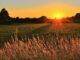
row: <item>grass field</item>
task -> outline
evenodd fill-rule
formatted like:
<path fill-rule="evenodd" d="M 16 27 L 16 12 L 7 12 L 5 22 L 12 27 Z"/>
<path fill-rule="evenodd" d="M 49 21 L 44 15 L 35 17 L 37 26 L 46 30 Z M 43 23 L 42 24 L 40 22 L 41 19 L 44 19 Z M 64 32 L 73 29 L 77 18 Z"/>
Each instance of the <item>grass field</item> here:
<path fill-rule="evenodd" d="M 1 43 L 5 41 L 5 42 L 10 39 L 11 35 L 13 35 L 17 33 L 18 35 L 22 36 L 28 34 L 34 30 L 46 25 L 48 24 L 24 24 L 26 25 L 22 24 L 24 25 L 0 25 L 0 38 L 1 42 L 0 40 Z"/>
<path fill-rule="evenodd" d="M 13 25 L 9 26 L 5 25 L 7 26 L 4 25 L 0 26 L 0 46 L 3 46 L 0 49 L 0 60 L 80 60 L 80 24 L 68 23 L 64 24 L 34 24 L 18 25 Z"/>

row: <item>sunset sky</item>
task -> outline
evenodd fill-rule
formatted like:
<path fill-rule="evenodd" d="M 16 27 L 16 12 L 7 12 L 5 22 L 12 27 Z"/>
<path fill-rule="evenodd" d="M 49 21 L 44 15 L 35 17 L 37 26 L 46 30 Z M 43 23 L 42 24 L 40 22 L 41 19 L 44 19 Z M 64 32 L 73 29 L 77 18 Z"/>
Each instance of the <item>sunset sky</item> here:
<path fill-rule="evenodd" d="M 17 17 L 17 16 L 20 17 L 39 17 L 43 15 L 48 17 L 53 18 L 57 12 L 58 13 L 63 14 L 64 17 L 75 15 L 75 13 L 80 12 L 80 0 L 0 0 L 0 9 L 5 8 L 9 11 L 10 15 L 10 16 Z"/>

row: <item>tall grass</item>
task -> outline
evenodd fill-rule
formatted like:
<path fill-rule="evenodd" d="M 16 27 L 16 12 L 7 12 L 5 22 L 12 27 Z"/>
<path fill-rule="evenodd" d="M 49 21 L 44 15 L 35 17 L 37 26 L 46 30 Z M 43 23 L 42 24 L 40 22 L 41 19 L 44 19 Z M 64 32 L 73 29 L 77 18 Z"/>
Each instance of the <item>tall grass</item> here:
<path fill-rule="evenodd" d="M 32 34 L 19 37 L 18 38 L 17 34 L 11 35 L 10 39 L 6 42 L 4 43 L 4 47 L 0 49 L 0 60 L 80 60 L 80 34 L 78 33 L 62 33 L 56 32 L 58 33 L 54 32 L 50 32 L 52 33 L 42 34 L 34 34 L 36 35 Z"/>

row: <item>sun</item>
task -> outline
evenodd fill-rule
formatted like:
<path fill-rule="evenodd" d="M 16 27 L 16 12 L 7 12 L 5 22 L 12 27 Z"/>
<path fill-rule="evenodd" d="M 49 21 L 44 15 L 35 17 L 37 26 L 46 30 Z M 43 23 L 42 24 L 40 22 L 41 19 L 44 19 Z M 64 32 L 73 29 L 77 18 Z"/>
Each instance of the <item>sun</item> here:
<path fill-rule="evenodd" d="M 53 16 L 51 16 L 55 19 L 60 19 L 64 18 L 64 13 L 62 12 L 57 12 L 53 13 Z"/>

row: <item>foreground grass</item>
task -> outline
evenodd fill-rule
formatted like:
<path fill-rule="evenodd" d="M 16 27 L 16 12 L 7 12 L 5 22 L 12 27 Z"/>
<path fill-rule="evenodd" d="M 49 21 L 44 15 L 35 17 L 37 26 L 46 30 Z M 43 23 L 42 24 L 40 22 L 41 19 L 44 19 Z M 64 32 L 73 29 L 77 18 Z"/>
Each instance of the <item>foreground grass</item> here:
<path fill-rule="evenodd" d="M 46 34 L 38 35 L 40 34 L 35 35 L 31 35 L 33 36 L 22 38 L 20 41 L 19 39 L 16 34 L 15 37 L 11 36 L 11 40 L 10 38 L 9 42 L 6 42 L 4 47 L 0 49 L 0 60 L 79 60 L 80 58 L 80 38 L 79 34 L 67 34 L 69 35 L 65 34 L 50 33 L 48 33 Z"/>
<path fill-rule="evenodd" d="M 32 25 L 28 24 L 30 25 L 21 25 L 5 26 L 1 26 L 0 31 L 0 48 L 1 46 L 0 51 L 0 60 L 80 60 L 80 25 L 78 24 L 66 24 L 62 25 L 46 24 L 41 24 L 43 25 L 39 24 L 38 25 L 34 24 L 30 24 Z"/>

